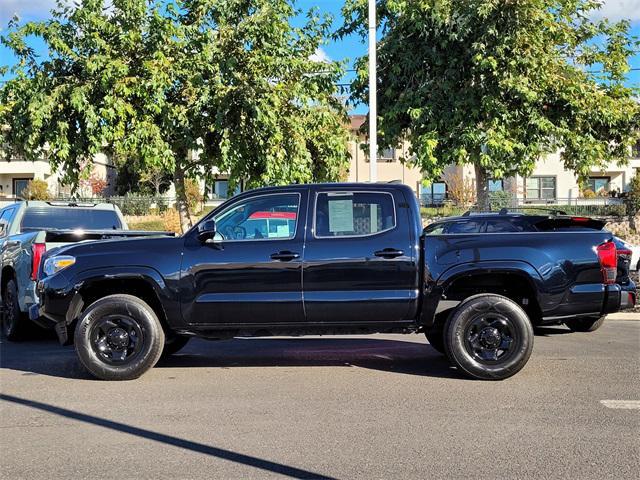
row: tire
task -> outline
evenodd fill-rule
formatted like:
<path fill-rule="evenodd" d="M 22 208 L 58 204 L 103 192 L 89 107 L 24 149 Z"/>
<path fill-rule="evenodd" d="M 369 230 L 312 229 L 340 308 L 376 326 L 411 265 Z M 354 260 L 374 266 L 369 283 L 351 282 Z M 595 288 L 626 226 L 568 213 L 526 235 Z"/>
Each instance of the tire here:
<path fill-rule="evenodd" d="M 165 341 L 165 335 L 156 314 L 148 304 L 136 297 L 124 294 L 115 294 L 99 299 L 86 309 L 76 327 L 74 341 L 77 354 L 82 365 L 95 377 L 105 380 L 131 380 L 139 377 L 154 366 L 161 356 Z"/>
<path fill-rule="evenodd" d="M 571 331 L 576 332 L 592 332 L 600 328 L 603 324 L 605 320 L 605 316 L 602 316 L 598 318 L 575 318 L 567 321 L 565 324 Z"/>
<path fill-rule="evenodd" d="M 424 333 L 431 347 L 441 354 L 445 354 L 444 341 L 444 328 L 449 312 L 449 311 L 437 314 L 435 320 L 434 325 L 427 329 L 426 329 Z"/>
<path fill-rule="evenodd" d="M 485 380 L 500 380 L 508 378 L 520 371 L 526 364 L 532 352 L 534 339 L 533 328 L 527 315 L 521 307 L 513 301 L 503 296 L 492 294 L 480 294 L 468 298 L 461 303 L 447 320 L 444 331 L 444 343 L 446 356 L 458 369 L 471 378 Z"/>
<path fill-rule="evenodd" d="M 14 279 L 8 281 L 3 294 L 3 301 L 4 311 L 2 315 L 2 336 L 10 341 L 18 341 L 23 339 L 27 326 L 27 319 L 25 314 L 20 311 L 17 287 Z"/>
<path fill-rule="evenodd" d="M 166 358 L 176 353 L 182 349 L 190 341 L 190 337 L 175 335 L 165 335 L 165 342 L 161 356 L 162 359 Z"/>

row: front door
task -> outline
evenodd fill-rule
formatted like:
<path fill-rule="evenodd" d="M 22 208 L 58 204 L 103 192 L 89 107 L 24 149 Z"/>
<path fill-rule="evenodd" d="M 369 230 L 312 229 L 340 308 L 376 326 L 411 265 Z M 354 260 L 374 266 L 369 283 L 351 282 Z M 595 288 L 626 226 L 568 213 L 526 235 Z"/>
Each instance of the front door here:
<path fill-rule="evenodd" d="M 320 189 L 311 200 L 313 211 L 313 227 L 307 234 L 303 283 L 303 290 L 307 320 L 314 323 L 396 322 L 414 317 L 418 293 L 417 252 L 414 246 L 413 231 L 407 201 L 400 190 L 333 191 Z"/>
<path fill-rule="evenodd" d="M 271 323 L 293 324 L 305 321 L 302 300 L 302 260 L 307 191 L 302 187 L 296 191 L 239 197 L 212 217 L 216 222 L 217 239 L 205 243 L 198 241 L 195 235 L 186 237 L 182 269 L 181 292 L 183 315 L 186 322 L 191 324 L 219 326 L 223 324 L 238 327 Z"/>

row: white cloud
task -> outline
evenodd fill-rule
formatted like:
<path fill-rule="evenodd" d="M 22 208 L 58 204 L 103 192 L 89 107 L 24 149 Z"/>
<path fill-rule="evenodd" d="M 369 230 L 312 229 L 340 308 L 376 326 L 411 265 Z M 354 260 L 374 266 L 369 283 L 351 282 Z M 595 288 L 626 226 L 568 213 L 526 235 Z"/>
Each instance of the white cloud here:
<path fill-rule="evenodd" d="M 314 53 L 308 58 L 311 60 L 317 62 L 327 63 L 331 62 L 331 60 L 327 53 L 320 47 L 318 47 Z"/>
<path fill-rule="evenodd" d="M 595 10 L 591 15 L 592 18 L 597 19 L 607 18 L 612 21 L 618 21 L 624 19 L 632 21 L 636 21 L 640 20 L 640 0 L 602 0 L 602 5 L 599 10 Z"/>

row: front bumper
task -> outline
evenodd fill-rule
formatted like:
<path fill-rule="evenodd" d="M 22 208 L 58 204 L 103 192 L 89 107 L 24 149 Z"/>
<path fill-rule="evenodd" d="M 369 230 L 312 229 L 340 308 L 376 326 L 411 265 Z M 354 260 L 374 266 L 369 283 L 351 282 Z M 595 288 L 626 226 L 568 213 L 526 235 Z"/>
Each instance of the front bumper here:
<path fill-rule="evenodd" d="M 61 344 L 65 345 L 71 343 L 72 339 L 69 333 L 69 327 L 77 318 L 82 309 L 83 303 L 81 295 L 78 293 L 79 287 L 71 282 L 61 273 L 38 281 L 37 288 L 39 303 L 31 306 L 29 309 L 29 316 L 31 320 L 38 318 L 49 326 L 55 329 Z"/>

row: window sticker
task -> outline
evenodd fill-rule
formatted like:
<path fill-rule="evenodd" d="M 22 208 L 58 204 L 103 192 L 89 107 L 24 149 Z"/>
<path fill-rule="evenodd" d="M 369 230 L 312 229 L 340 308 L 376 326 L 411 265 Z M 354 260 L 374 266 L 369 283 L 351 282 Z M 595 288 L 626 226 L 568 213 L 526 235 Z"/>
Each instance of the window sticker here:
<path fill-rule="evenodd" d="M 329 231 L 333 233 L 346 232 L 354 232 L 353 211 L 353 199 L 341 200 L 332 199 L 328 201 L 329 213 Z"/>
<path fill-rule="evenodd" d="M 288 223 L 287 224 L 281 225 L 277 225 L 277 232 L 275 236 L 279 238 L 286 238 L 290 236 L 289 226 Z"/>

